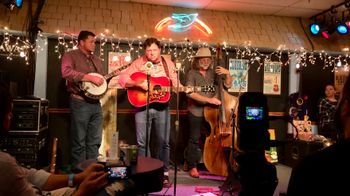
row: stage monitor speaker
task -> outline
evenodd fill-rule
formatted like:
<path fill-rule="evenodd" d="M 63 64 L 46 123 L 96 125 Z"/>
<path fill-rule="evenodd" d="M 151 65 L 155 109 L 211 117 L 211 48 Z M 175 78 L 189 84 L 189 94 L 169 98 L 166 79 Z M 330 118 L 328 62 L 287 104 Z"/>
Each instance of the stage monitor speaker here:
<path fill-rule="evenodd" d="M 49 104 L 48 100 L 34 99 L 13 99 L 13 118 L 10 130 L 10 133 L 17 133 L 21 135 L 25 133 L 30 134 L 39 134 L 39 132 L 43 130 L 48 129 L 48 123 L 49 117 L 48 108 Z"/>
<path fill-rule="evenodd" d="M 4 152 L 8 153 L 14 157 L 15 157 L 19 164 L 27 168 L 34 168 L 39 169 L 44 167 L 49 164 L 48 157 L 48 129 L 40 131 L 38 135 L 29 135 L 25 133 L 23 134 L 15 133 L 11 133 L 11 131 L 7 137 L 0 138 L 0 150 Z"/>

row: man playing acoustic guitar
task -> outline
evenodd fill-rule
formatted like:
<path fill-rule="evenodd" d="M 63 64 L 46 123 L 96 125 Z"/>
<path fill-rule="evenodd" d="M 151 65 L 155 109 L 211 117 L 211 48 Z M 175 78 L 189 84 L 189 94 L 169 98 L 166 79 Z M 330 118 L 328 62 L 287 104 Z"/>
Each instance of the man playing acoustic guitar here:
<path fill-rule="evenodd" d="M 100 155 L 98 151 L 102 140 L 102 133 L 103 115 L 101 105 L 99 100 L 88 99 L 83 94 L 79 86 L 81 82 L 90 82 L 97 86 L 103 85 L 104 78 L 88 74 L 91 73 L 105 74 L 102 66 L 102 62 L 93 52 L 95 49 L 95 34 L 88 31 L 81 31 L 78 36 L 78 49 L 73 50 L 66 52 L 62 58 L 61 67 L 62 77 L 68 81 L 67 90 L 70 94 L 71 125 L 70 130 L 72 144 L 71 159 L 71 164 L 74 166 L 80 162 L 89 159 L 96 159 Z"/>
<path fill-rule="evenodd" d="M 161 48 L 160 42 L 155 38 L 149 38 L 144 41 L 143 47 L 145 50 L 145 55 L 137 59 L 131 64 L 129 68 L 124 71 L 119 78 L 119 82 L 121 86 L 130 89 L 140 89 L 140 97 L 147 97 L 148 84 L 147 79 L 147 73 L 151 77 L 166 77 L 171 80 L 165 82 L 166 84 L 170 82 L 170 85 L 174 87 L 179 83 L 179 87 L 183 87 L 178 81 L 174 63 L 169 59 L 164 58 L 160 56 Z M 167 99 L 161 99 L 164 94 L 160 93 L 150 96 L 149 113 L 148 139 L 153 122 L 157 136 L 157 146 L 159 150 L 154 156 L 164 162 L 164 180 L 163 187 L 170 187 L 169 176 L 168 172 L 169 166 L 170 147 L 169 143 L 170 131 L 170 113 Z M 146 149 L 149 156 L 149 148 L 146 143 L 147 111 L 143 103 L 139 105 L 136 105 L 135 116 L 136 132 L 137 144 L 139 148 L 139 155 L 144 156 L 146 155 Z M 134 99 L 138 99 L 137 97 L 133 97 Z M 157 100 L 162 100 L 158 102 Z"/>

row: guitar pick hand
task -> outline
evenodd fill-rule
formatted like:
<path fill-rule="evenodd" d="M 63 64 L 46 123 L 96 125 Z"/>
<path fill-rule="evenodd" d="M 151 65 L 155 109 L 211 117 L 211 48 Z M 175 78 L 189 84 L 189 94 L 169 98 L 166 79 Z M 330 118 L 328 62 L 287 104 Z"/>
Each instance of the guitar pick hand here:
<path fill-rule="evenodd" d="M 90 75 L 89 77 L 89 81 L 98 86 L 101 86 L 104 82 L 103 78 L 96 76 L 94 76 Z"/>
<path fill-rule="evenodd" d="M 147 80 L 143 80 L 142 82 L 137 83 L 137 86 L 146 91 L 148 90 Z"/>

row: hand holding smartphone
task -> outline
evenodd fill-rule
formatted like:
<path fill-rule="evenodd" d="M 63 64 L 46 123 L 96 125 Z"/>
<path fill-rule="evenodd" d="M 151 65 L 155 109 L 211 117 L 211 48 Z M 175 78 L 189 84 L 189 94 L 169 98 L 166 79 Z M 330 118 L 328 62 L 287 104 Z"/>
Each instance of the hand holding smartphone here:
<path fill-rule="evenodd" d="M 107 177 L 109 182 L 112 182 L 116 180 L 120 180 L 127 179 L 129 177 L 130 173 L 130 169 L 128 167 L 124 166 L 116 166 L 114 167 L 106 166 L 105 169 L 108 173 L 108 177 Z"/>

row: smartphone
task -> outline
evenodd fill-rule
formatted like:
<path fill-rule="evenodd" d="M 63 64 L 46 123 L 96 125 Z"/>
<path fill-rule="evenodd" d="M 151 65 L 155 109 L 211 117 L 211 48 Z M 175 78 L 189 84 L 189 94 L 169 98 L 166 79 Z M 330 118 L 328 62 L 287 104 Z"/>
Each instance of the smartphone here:
<path fill-rule="evenodd" d="M 106 167 L 106 171 L 108 172 L 108 177 L 107 177 L 109 182 L 114 182 L 112 181 L 126 179 L 129 177 L 130 171 L 129 173 L 129 168 L 125 166 L 118 166 L 114 167 Z"/>

